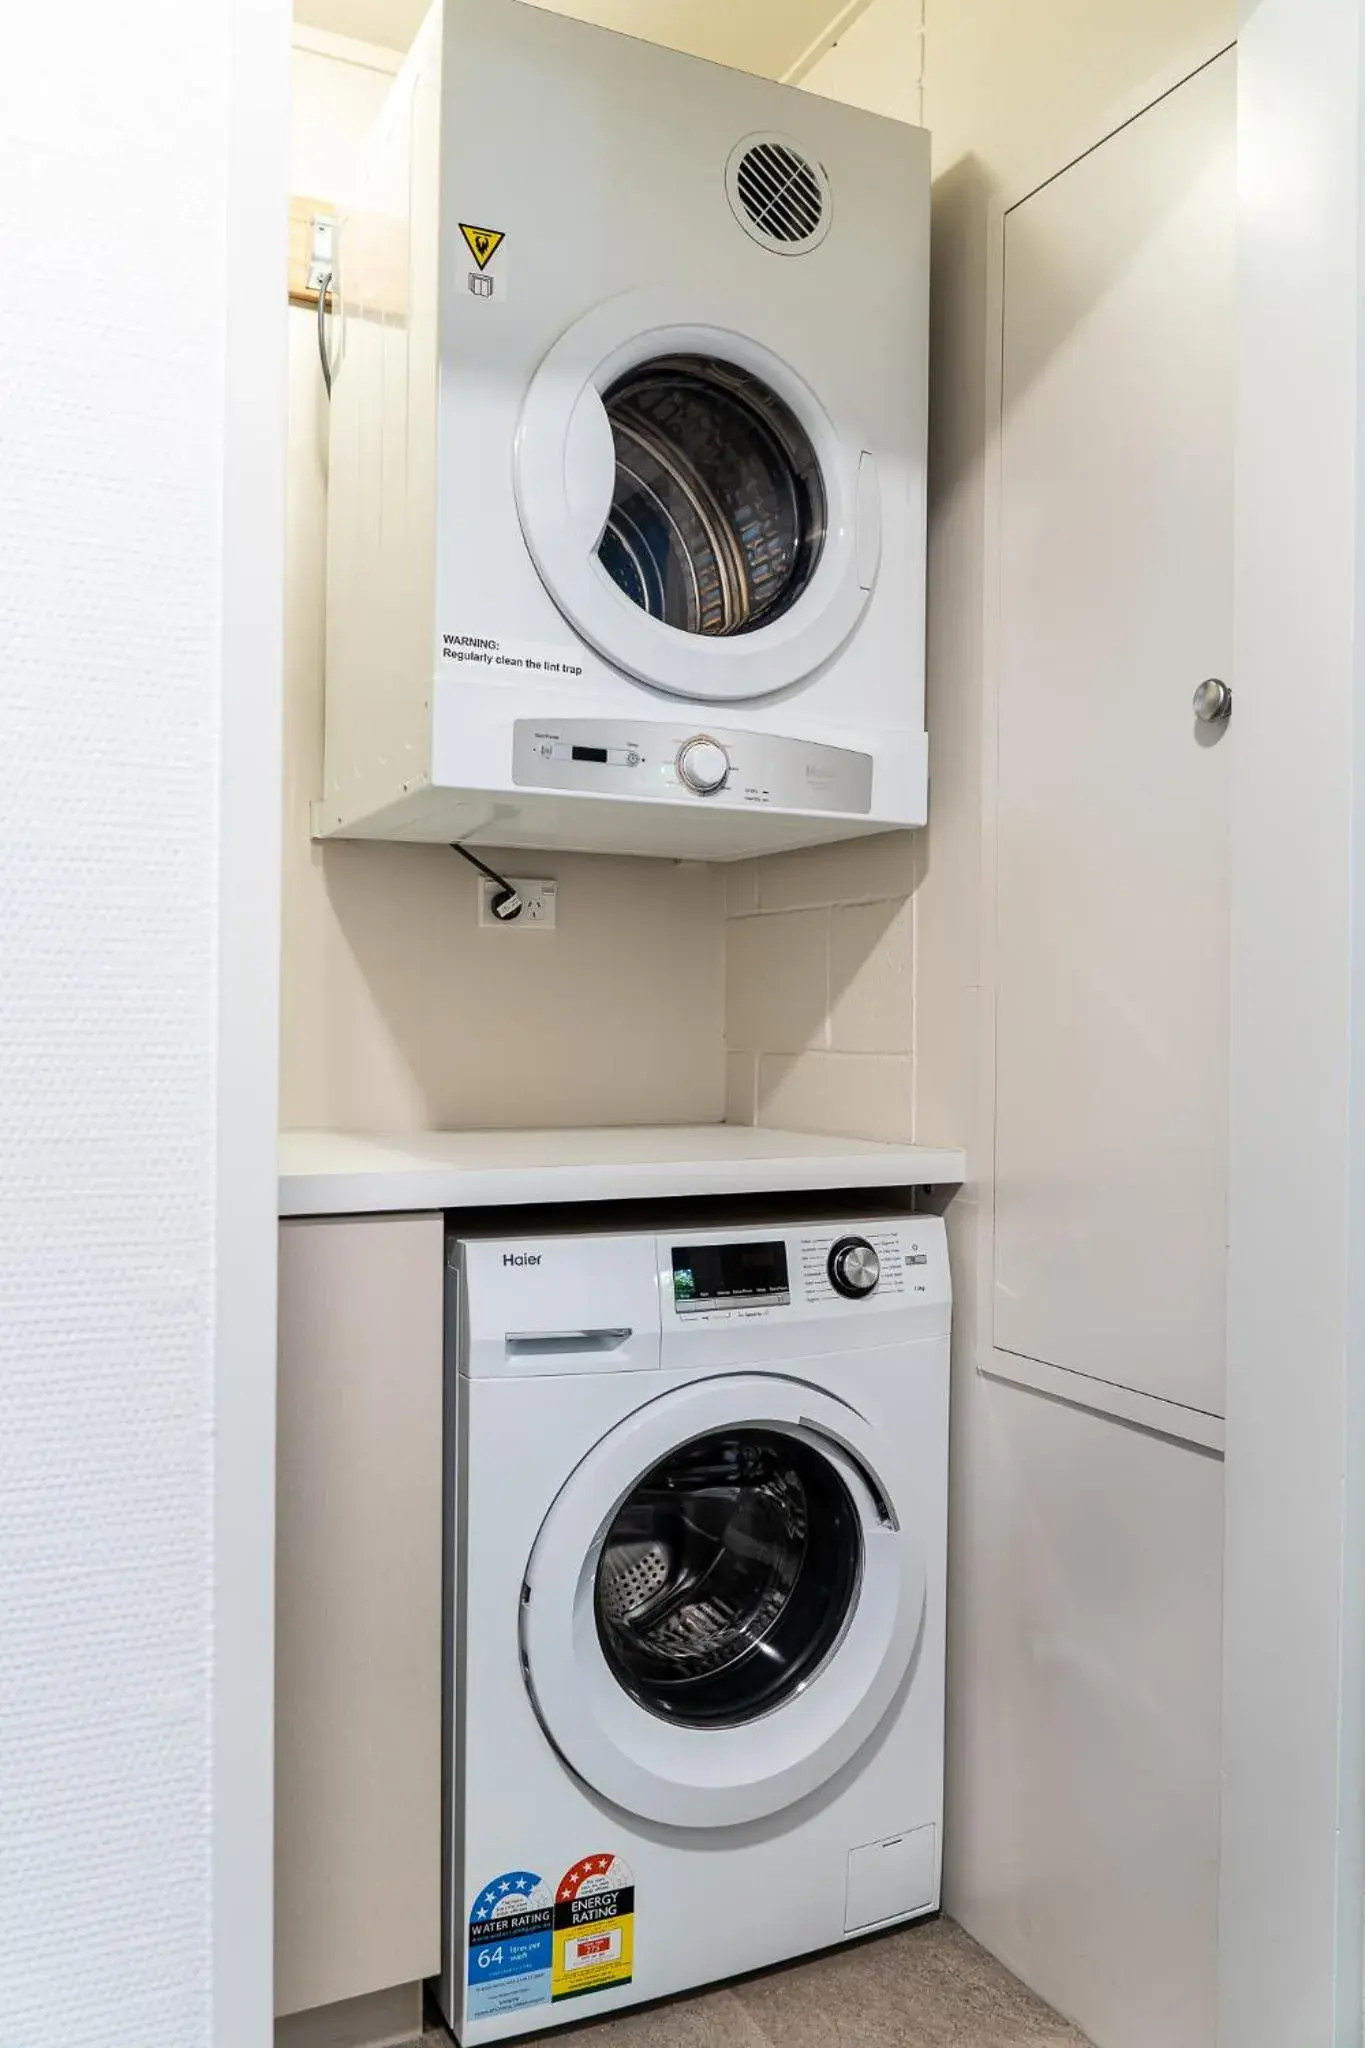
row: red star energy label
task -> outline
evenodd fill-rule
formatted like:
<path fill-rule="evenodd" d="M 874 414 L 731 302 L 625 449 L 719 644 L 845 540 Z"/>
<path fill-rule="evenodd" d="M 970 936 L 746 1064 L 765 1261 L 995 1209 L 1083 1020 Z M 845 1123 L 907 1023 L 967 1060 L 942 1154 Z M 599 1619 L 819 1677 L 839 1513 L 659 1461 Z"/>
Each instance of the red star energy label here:
<path fill-rule="evenodd" d="M 632 1872 L 620 1857 L 601 1852 L 583 1858 L 566 1873 L 557 1888 L 553 1910 L 553 1999 L 557 2001 L 631 1982 L 633 1966 L 634 1888 Z"/>
<path fill-rule="evenodd" d="M 470 2018 L 498 2015 L 545 2003 L 550 1999 L 555 1916 L 550 1887 L 536 1872 L 512 1869 L 493 1879 L 476 1897 L 470 1910 L 467 2013 Z"/>

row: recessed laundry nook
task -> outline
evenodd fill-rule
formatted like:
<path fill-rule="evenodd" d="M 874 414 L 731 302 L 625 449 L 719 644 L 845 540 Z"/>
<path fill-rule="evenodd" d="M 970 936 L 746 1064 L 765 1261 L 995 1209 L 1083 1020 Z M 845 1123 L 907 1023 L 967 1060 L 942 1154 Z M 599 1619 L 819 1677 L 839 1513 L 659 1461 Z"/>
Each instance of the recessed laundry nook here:
<path fill-rule="evenodd" d="M 822 2039 L 1213 2048 L 1217 1991 L 1228 960 L 1235 57 L 1229 9 L 1111 10 L 1070 64 L 1052 1 L 1005 24 L 983 0 L 660 10 L 650 21 L 515 0 L 307 0 L 295 25 L 282 989 L 276 1674 L 275 2000 L 277 2048 L 581 2036 L 639 2044 Z"/>
<path fill-rule="evenodd" d="M 0 77 L 5 366 L 0 382 L 0 1130 L 0 2048 L 1365 2048 L 1365 294 L 1365 0 L 195 0 L 52 9 L 16 0 Z"/>

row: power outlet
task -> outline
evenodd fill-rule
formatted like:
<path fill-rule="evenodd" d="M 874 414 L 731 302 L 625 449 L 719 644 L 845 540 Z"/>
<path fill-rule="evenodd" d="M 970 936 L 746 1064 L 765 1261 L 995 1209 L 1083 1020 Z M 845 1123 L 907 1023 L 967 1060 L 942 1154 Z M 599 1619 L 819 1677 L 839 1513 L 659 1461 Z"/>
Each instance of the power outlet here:
<path fill-rule="evenodd" d="M 523 878 L 509 875 L 507 879 L 522 899 L 522 908 L 518 916 L 510 920 L 499 918 L 493 914 L 492 903 L 498 892 L 497 885 L 485 878 L 480 878 L 478 921 L 480 927 L 508 929 L 534 928 L 540 930 L 555 929 L 556 922 L 557 883 L 553 880 Z"/>

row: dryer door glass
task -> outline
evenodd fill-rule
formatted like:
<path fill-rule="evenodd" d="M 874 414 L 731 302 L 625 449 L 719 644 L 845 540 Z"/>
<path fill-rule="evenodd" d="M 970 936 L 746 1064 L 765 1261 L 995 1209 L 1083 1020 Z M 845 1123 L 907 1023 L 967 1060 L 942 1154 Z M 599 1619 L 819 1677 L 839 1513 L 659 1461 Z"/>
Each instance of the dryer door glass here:
<path fill-rule="evenodd" d="M 862 1542 L 858 1515 L 842 1477 L 812 1444 L 776 1430 L 737 1427 L 694 1439 L 652 1468 L 624 1500 L 608 1530 L 596 1575 L 595 1608 L 599 1642 L 614 1677 L 638 1703 L 671 1722 L 697 1727 L 735 1725 L 770 1711 L 805 1686 L 838 1644 L 852 1612 L 860 1581 Z"/>
<path fill-rule="evenodd" d="M 683 632 L 715 637 L 750 633 L 780 617 L 806 590 L 821 556 L 826 532 L 826 494 L 815 449 L 793 411 L 758 377 L 713 357 L 678 354 L 653 359 L 631 370 L 602 395 L 615 443 L 615 487 L 598 557 L 616 585 L 648 614 Z"/>

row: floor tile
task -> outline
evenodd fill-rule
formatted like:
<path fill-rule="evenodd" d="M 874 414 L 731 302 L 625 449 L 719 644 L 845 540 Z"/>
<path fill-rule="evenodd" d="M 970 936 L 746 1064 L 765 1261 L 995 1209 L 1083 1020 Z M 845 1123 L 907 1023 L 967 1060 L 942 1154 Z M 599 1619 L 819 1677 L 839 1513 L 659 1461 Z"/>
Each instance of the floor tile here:
<path fill-rule="evenodd" d="M 952 1921 L 940 1919 L 718 1988 L 604 2021 L 528 2037 L 551 2048 L 1088 2048 L 1083 2036 L 1056 2015 Z M 439 2030 L 426 2035 L 420 2048 L 448 2048 L 449 2037 Z"/>

